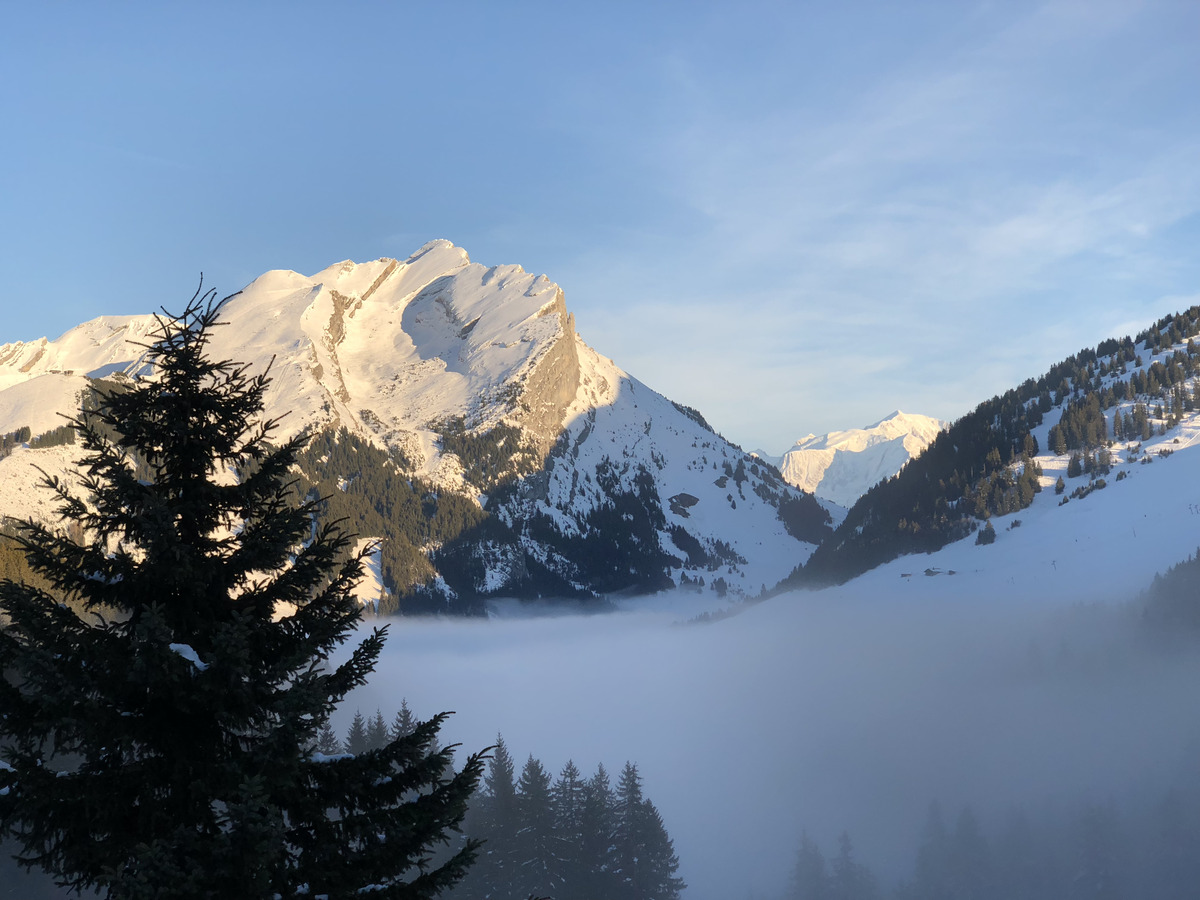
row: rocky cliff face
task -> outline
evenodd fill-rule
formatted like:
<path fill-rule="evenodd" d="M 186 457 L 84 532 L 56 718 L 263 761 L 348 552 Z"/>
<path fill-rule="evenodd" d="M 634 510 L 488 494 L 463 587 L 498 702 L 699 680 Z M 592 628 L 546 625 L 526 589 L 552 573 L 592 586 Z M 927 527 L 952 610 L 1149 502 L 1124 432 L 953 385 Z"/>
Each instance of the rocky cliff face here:
<path fill-rule="evenodd" d="M 562 431 L 566 410 L 575 401 L 580 385 L 580 362 L 575 333 L 574 316 L 567 311 L 563 292 L 557 289 L 554 301 L 539 312 L 539 316 L 553 317 L 557 320 L 560 334 L 530 373 L 516 401 L 519 412 L 516 418 L 543 456 L 548 453 Z"/>

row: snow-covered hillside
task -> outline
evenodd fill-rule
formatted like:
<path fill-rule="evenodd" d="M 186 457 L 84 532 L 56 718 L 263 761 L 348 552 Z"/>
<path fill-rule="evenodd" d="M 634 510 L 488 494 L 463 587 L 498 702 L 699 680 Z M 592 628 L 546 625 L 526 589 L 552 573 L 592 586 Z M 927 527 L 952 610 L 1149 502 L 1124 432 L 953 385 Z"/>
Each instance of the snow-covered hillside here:
<path fill-rule="evenodd" d="M 1191 337 L 1200 332 L 1200 310 L 1194 309 L 1163 321 L 1137 338 L 1110 339 L 1095 351 L 1085 350 L 1056 366 L 1050 374 L 990 401 L 957 423 L 894 481 L 865 497 L 809 567 L 889 590 L 917 581 L 934 583 L 950 596 L 989 596 L 1005 592 L 1080 597 L 1127 597 L 1147 587 L 1154 576 L 1189 557 L 1200 547 L 1200 490 L 1193 489 L 1200 471 L 1200 353 Z"/>
<path fill-rule="evenodd" d="M 888 596 L 939 597 L 967 600 L 995 600 L 1007 597 L 1069 599 L 1075 602 L 1127 600 L 1146 589 L 1155 577 L 1200 549 L 1200 414 L 1193 414 L 1170 434 L 1154 438 L 1135 451 L 1136 443 L 1120 443 L 1113 472 L 1100 479 L 1106 486 L 1097 490 L 1087 477 L 1065 478 L 1070 455 L 1041 454 L 1036 458 L 1043 468 L 1042 490 L 1027 509 L 991 519 L 997 537 L 992 544 L 976 544 L 977 533 L 932 553 L 902 556 L 854 579 L 855 590 L 878 591 Z M 1090 484 L 1094 490 L 1062 505 L 1063 497 Z M 1056 495 L 1054 485 L 1061 475 L 1066 485 L 1063 495 Z"/>
<path fill-rule="evenodd" d="M 895 474 L 912 458 L 921 452 L 947 424 L 931 417 L 896 411 L 882 420 L 862 429 L 842 430 L 819 436 L 810 434 L 800 440 L 780 458 L 757 454 L 778 467 L 786 481 L 799 488 L 847 509 L 874 484 Z"/>
<path fill-rule="evenodd" d="M 634 585 L 692 583 L 748 595 L 774 583 L 809 555 L 823 525 L 800 526 L 802 495 L 708 429 L 702 418 L 654 392 L 590 349 L 577 335 L 561 289 L 544 276 L 527 274 L 518 266 L 484 267 L 448 241 L 431 241 L 406 260 L 337 263 L 311 277 L 288 271 L 267 271 L 228 302 L 211 342 L 212 354 L 271 371 L 266 414 L 283 417 L 278 435 L 345 429 L 352 437 L 389 451 L 414 493 L 454 492 L 468 496 L 508 529 L 468 548 L 446 546 L 446 534 L 421 549 L 428 556 L 454 548 L 473 574 L 458 587 L 486 594 L 531 584 L 531 566 L 568 589 L 591 590 L 595 567 L 580 560 L 599 551 L 596 535 L 603 517 L 618 507 L 627 532 L 611 549 L 606 591 Z M 124 379 L 145 372 L 141 348 L 156 323 L 149 315 L 97 318 L 56 339 L 0 345 L 0 436 L 27 426 L 35 436 L 62 424 L 59 414 L 73 414 L 95 379 Z M 0 461 L 0 516 L 48 515 L 34 489 L 36 463 L 69 468 L 71 448 L 20 450 Z M 809 499 L 805 515 L 821 520 L 825 513 Z M 635 536 L 639 522 L 651 530 Z M 457 451 L 444 451 L 450 436 Z"/>

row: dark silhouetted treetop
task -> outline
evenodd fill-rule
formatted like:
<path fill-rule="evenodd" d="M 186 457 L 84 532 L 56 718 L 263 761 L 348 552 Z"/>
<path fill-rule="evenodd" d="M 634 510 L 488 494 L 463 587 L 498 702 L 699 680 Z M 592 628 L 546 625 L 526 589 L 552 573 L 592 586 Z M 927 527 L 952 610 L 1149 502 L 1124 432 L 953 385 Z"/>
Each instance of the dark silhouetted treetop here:
<path fill-rule="evenodd" d="M 378 750 L 330 759 L 316 750 L 336 704 L 371 673 L 383 645 L 385 630 L 370 632 L 339 666 L 327 662 L 360 624 L 360 606 L 351 591 L 362 573 L 362 557 L 349 552 L 350 538 L 333 525 L 313 529 L 314 504 L 295 502 L 291 473 L 304 438 L 271 443 L 275 421 L 260 421 L 268 378 L 231 361 L 213 361 L 206 351 L 222 302 L 198 293 L 179 316 L 162 315 L 145 356 L 154 373 L 120 390 L 101 390 L 74 422 L 83 455 L 82 493 L 52 477 L 44 483 L 58 497 L 61 516 L 76 526 L 63 532 L 28 522 L 18 537 L 31 568 L 44 583 L 0 581 L 0 612 L 10 625 L 0 633 L 0 746 L 0 827 L 20 845 L 23 864 L 48 870 L 65 886 L 125 898 L 349 896 L 370 888 L 372 898 L 430 898 L 461 878 L 477 847 L 469 841 L 434 865 L 432 852 L 460 822 L 483 765 L 477 754 L 456 775 L 451 750 L 431 753 L 444 713 Z"/>

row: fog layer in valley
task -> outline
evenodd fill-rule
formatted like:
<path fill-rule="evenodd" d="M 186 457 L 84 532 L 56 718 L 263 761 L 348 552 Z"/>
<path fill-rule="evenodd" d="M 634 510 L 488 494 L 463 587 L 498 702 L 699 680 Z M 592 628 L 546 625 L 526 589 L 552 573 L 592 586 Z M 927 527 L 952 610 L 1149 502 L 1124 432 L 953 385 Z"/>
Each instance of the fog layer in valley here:
<path fill-rule="evenodd" d="M 334 722 L 343 736 L 355 707 L 391 716 L 404 696 L 417 714 L 456 710 L 443 734 L 473 750 L 492 743 L 500 731 L 519 765 L 531 752 L 556 774 L 570 757 L 587 776 L 602 761 L 610 771 L 635 760 L 676 844 L 690 900 L 777 894 L 786 882 L 802 828 L 829 850 L 842 830 L 850 831 L 859 860 L 873 866 L 885 887 L 908 875 L 927 807 L 935 797 L 950 814 L 969 802 L 985 825 L 1021 804 L 1031 810 L 1154 793 L 1185 778 L 1198 760 L 1194 686 L 1200 673 L 1195 654 L 1166 650 L 1146 639 L 1135 611 L 1124 605 L 1071 605 L 1042 598 L 1002 596 L 920 600 L 862 596 L 862 588 L 782 595 L 718 623 L 679 625 L 686 612 L 647 608 L 601 615 L 457 621 L 393 621 L 384 655 L 369 685 L 350 697 Z"/>

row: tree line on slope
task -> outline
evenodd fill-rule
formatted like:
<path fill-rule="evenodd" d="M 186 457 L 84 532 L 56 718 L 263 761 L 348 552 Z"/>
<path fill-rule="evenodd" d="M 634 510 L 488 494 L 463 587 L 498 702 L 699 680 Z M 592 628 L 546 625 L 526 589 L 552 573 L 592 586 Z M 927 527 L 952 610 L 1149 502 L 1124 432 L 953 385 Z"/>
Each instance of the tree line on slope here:
<path fill-rule="evenodd" d="M 315 434 L 297 458 L 301 475 L 296 489 L 303 496 L 315 499 L 318 518 L 323 522 L 341 521 L 353 533 L 378 538 L 383 584 L 387 592 L 376 611 L 384 615 L 402 611 L 412 613 L 449 611 L 419 589 L 436 575 L 423 547 L 447 543 L 483 520 L 485 513 L 472 498 L 454 491 L 442 490 L 412 473 L 410 465 L 403 457 L 382 449 L 343 428 L 326 428 Z"/>
<path fill-rule="evenodd" d="M 1061 361 L 1042 375 L 985 402 L 952 424 L 898 474 L 875 485 L 854 505 L 841 525 L 787 581 L 788 586 L 838 583 L 903 554 L 930 552 L 971 533 L 977 520 L 1018 511 L 1028 506 L 1039 489 L 1035 457 L 1041 450 L 1032 432 L 1057 405 L 1063 408 L 1059 420 L 1049 431 L 1049 450 L 1060 453 L 1098 449 L 1116 428 L 1126 439 L 1146 438 L 1176 425 L 1184 412 L 1200 407 L 1200 385 L 1187 385 L 1200 371 L 1200 354 L 1192 337 L 1200 332 L 1200 307 L 1161 320 L 1136 338 L 1110 339 Z M 1146 366 L 1138 350 L 1160 353 L 1186 340 L 1186 347 Z M 1135 400 L 1132 410 L 1106 411 Z M 1109 419 L 1120 416 L 1120 425 L 1109 426 Z"/>
<path fill-rule="evenodd" d="M 415 732 L 421 721 L 412 713 L 405 698 L 391 723 L 386 721 L 381 710 L 377 709 L 373 717 L 365 717 L 360 710 L 356 710 L 344 740 L 340 740 L 328 721 L 318 733 L 314 746 L 316 751 L 327 756 L 346 754 L 355 755 L 382 748 L 392 741 L 407 737 Z"/>
<path fill-rule="evenodd" d="M 31 449 L 43 449 L 75 443 L 75 429 L 68 423 L 34 436 L 29 426 L 23 426 L 12 432 L 0 435 L 0 458 L 8 457 L 18 447 L 27 445 Z"/>
<path fill-rule="evenodd" d="M 1185 560 L 1157 575 L 1142 597 L 1143 617 L 1159 636 L 1176 640 L 1191 641 L 1200 630 L 1200 550 Z"/>

